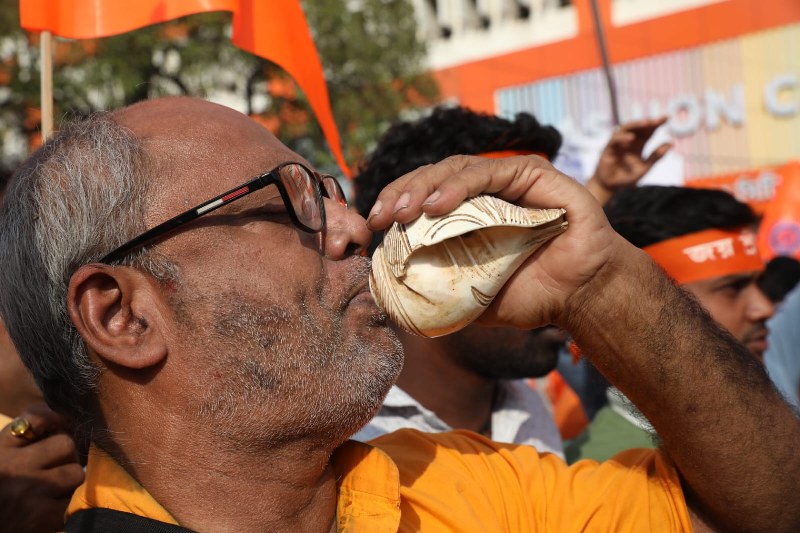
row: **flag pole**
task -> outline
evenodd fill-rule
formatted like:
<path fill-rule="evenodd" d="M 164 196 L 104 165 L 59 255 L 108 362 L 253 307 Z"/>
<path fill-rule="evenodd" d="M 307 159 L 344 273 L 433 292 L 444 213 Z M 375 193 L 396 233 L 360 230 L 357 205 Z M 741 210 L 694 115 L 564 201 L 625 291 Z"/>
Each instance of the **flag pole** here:
<path fill-rule="evenodd" d="M 40 74 L 41 126 L 42 142 L 46 141 L 52 134 L 54 125 L 53 94 L 53 44 L 52 33 L 48 31 L 42 31 L 40 38 L 40 47 L 41 53 Z"/>
<path fill-rule="evenodd" d="M 603 71 L 605 76 L 607 89 L 608 91 L 612 117 L 613 125 L 617 127 L 620 123 L 620 118 L 615 80 L 613 74 L 610 63 L 602 20 L 597 2 L 597 0 L 590 0 L 591 8 L 594 22 L 596 39 L 601 57 Z"/>

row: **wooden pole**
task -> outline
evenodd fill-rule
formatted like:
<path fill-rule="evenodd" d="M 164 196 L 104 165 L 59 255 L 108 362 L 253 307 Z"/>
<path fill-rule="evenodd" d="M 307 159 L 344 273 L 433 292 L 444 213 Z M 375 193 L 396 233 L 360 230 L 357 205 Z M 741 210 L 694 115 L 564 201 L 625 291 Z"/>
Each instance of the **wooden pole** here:
<path fill-rule="evenodd" d="M 590 3 L 594 21 L 596 39 L 601 57 L 610 103 L 613 125 L 617 127 L 620 123 L 620 117 L 615 82 L 608 55 L 604 31 L 597 0 L 591 0 Z"/>
<path fill-rule="evenodd" d="M 54 125 L 53 92 L 53 41 L 51 32 L 47 31 L 42 31 L 40 38 L 40 48 L 41 52 L 40 75 L 41 83 L 40 88 L 41 110 L 41 122 L 42 142 L 46 141 L 52 134 Z"/>

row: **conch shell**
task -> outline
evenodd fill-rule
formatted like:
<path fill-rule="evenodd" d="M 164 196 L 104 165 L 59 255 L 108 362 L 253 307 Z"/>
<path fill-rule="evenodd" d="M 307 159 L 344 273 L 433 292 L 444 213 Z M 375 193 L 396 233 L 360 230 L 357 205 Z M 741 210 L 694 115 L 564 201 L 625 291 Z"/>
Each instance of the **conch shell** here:
<path fill-rule="evenodd" d="M 449 214 L 435 217 L 423 215 L 409 224 L 394 224 L 386 233 L 383 241 L 373 254 L 370 281 L 370 290 L 376 302 L 397 325 L 412 333 L 427 337 L 441 336 L 461 329 L 477 318 L 485 309 L 518 267 L 541 245 L 566 229 L 565 209 L 533 209 L 520 207 L 491 196 L 478 196 L 464 202 Z"/>

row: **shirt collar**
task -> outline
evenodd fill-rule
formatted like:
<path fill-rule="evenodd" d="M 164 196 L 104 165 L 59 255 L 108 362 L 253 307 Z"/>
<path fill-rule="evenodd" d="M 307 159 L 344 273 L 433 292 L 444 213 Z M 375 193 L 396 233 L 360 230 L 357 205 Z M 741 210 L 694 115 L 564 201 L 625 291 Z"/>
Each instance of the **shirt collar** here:
<path fill-rule="evenodd" d="M 65 513 L 69 516 L 80 510 L 91 508 L 106 508 L 130 513 L 171 524 L 177 524 L 176 520 L 153 498 L 145 488 L 141 485 L 109 455 L 92 444 L 90 448 L 84 483 L 77 488 Z"/>
<path fill-rule="evenodd" d="M 331 461 L 337 480 L 338 499 L 337 504 L 338 529 L 348 531 L 397 531 L 400 521 L 400 482 L 398 468 L 388 455 L 375 447 L 355 441 L 347 441 L 333 453 Z M 66 513 L 69 516 L 83 509 L 96 508 L 106 508 L 129 513 L 171 524 L 178 524 L 174 517 L 151 496 L 147 490 L 110 456 L 93 445 L 90 449 L 84 483 L 76 489 Z"/>

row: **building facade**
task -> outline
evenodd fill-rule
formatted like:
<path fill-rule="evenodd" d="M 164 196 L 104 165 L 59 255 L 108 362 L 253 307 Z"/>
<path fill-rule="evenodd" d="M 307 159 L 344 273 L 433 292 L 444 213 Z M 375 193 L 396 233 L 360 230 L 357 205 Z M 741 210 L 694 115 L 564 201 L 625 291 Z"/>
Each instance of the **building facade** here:
<path fill-rule="evenodd" d="M 766 216 L 759 235 L 765 259 L 779 254 L 800 257 L 800 0 L 596 0 L 597 14 L 604 35 L 617 98 L 620 121 L 667 116 L 669 122 L 655 133 L 645 152 L 669 140 L 675 146 L 641 182 L 725 188 Z M 429 45 L 429 66 L 438 79 L 445 99 L 478 110 L 511 117 L 520 112 L 531 112 L 543 123 L 556 126 L 564 135 L 564 145 L 554 165 L 580 181 L 588 179 L 615 125 L 597 35 L 592 0 L 414 0 L 420 35 Z"/>
<path fill-rule="evenodd" d="M 615 81 L 621 121 L 665 115 L 670 119 L 652 144 L 671 139 L 676 146 L 647 179 L 651 182 L 670 183 L 780 166 L 800 156 L 800 0 L 597 0 Z M 561 130 L 566 140 L 558 164 L 577 179 L 586 179 L 613 128 L 610 102 L 598 47 L 590 0 L 414 0 L 421 34 L 428 42 L 430 68 L 435 72 L 445 97 L 474 109 L 510 116 L 525 110 Z M 775 187 L 766 178 L 760 187 Z M 752 185 L 752 194 L 766 194 Z"/>

